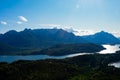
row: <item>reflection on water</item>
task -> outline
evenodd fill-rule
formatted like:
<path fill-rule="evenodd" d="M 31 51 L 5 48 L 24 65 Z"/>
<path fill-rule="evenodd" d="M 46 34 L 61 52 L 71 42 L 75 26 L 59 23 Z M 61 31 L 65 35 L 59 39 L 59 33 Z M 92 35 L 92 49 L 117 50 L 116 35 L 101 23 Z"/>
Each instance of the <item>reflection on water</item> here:
<path fill-rule="evenodd" d="M 73 57 L 77 56 L 90 54 L 95 54 L 93 53 L 75 53 L 77 54 L 73 54 L 65 56 L 65 58 Z"/>
<path fill-rule="evenodd" d="M 108 66 L 113 66 L 117 68 L 120 68 L 120 62 L 118 62 L 114 63 L 108 64 Z"/>
<path fill-rule="evenodd" d="M 103 45 L 104 49 L 105 47 L 106 49 L 99 52 L 101 54 L 102 54 L 115 53 L 115 52 L 120 50 L 120 45 Z"/>

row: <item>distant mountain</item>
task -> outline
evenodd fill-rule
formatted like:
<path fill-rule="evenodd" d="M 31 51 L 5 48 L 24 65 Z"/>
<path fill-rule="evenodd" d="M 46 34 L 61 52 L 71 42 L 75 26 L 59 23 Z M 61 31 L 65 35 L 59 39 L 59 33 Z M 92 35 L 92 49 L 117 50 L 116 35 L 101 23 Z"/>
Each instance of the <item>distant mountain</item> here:
<path fill-rule="evenodd" d="M 33 29 L 35 30 L 28 29 L 23 30 L 25 31 L 18 32 L 14 30 L 8 31 L 7 33 L 3 34 L 0 35 L 0 42 L 3 43 L 4 43 L 11 46 L 21 48 L 37 48 L 48 47 L 56 44 L 71 43 L 84 43 L 88 42 L 83 39 L 83 38 L 75 36 L 74 34 L 61 29 Z"/>
<path fill-rule="evenodd" d="M 88 41 L 96 44 L 120 44 L 120 40 L 111 34 L 107 32 L 106 32 L 103 31 L 99 32 L 93 35 L 83 36 L 81 37 Z"/>

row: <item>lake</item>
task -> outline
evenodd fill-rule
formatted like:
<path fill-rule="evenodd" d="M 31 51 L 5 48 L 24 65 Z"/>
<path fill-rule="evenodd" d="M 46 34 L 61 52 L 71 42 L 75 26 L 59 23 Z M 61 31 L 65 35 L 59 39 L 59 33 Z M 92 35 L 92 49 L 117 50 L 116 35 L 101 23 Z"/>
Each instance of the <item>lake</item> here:
<path fill-rule="evenodd" d="M 41 55 L 29 55 L 23 56 L 17 55 L 13 56 L 7 55 L 3 56 L 2 54 L 0 57 L 0 62 L 6 62 L 10 63 L 14 61 L 21 60 L 37 60 L 50 59 L 62 59 L 72 57 L 79 56 L 79 55 L 92 54 L 90 53 L 78 53 L 69 55 L 61 56 L 55 56 Z"/>
<path fill-rule="evenodd" d="M 6 55 L 6 56 L 1 55 L 0 58 L 0 62 L 9 62 L 10 63 L 14 61 L 21 60 L 36 60 L 49 59 L 62 59 L 66 58 L 73 57 L 81 55 L 91 54 L 95 54 L 93 53 L 75 53 L 77 54 L 72 54 L 64 56 L 55 56 L 41 55 L 30 55 L 22 56 L 18 55 L 12 56 L 8 55 L 10 56 Z M 120 45 L 104 45 L 102 46 L 106 48 L 106 49 L 99 52 L 97 53 L 101 54 L 114 53 L 119 50 L 120 50 L 119 46 L 120 48 Z"/>
<path fill-rule="evenodd" d="M 114 63 L 108 64 L 108 66 L 113 66 L 117 68 L 120 68 L 120 62 L 118 62 Z"/>
<path fill-rule="evenodd" d="M 103 45 L 104 49 L 105 47 L 106 49 L 99 52 L 101 54 L 108 54 L 115 53 L 115 52 L 120 50 L 120 45 Z"/>

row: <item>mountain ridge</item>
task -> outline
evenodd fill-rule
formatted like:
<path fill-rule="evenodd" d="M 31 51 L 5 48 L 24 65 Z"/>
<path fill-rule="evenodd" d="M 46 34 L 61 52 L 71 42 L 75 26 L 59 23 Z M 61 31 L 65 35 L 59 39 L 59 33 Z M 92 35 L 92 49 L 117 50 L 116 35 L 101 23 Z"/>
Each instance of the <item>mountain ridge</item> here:
<path fill-rule="evenodd" d="M 25 30 L 18 32 L 14 30 L 9 31 L 4 34 L 3 33 L 0 37 L 0 42 L 7 44 L 11 46 L 23 48 L 23 47 L 27 48 L 25 47 L 32 47 L 30 48 L 36 47 L 34 48 L 38 47 L 36 48 L 41 47 L 48 47 L 52 45 L 58 44 L 69 43 L 84 43 L 88 42 L 83 39 L 83 38 L 75 36 L 73 33 L 70 33 L 64 30 L 60 29 L 35 29 L 33 30 L 29 29 L 25 29 Z"/>
<path fill-rule="evenodd" d="M 82 36 L 82 38 L 83 38 L 88 41 L 96 44 L 120 44 L 120 40 L 110 33 L 103 31 L 99 32 L 98 32 L 93 35 Z"/>

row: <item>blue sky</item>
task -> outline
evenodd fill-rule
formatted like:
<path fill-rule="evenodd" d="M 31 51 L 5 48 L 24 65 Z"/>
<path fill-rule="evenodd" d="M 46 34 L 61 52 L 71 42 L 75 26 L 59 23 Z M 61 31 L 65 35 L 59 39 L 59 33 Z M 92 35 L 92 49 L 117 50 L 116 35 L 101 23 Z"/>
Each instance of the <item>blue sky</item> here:
<path fill-rule="evenodd" d="M 98 31 L 103 30 L 111 32 L 117 32 L 114 34 L 118 34 L 119 31 L 120 33 L 120 0 L 0 0 L 0 33 L 5 32 L 12 29 L 18 30 L 22 30 L 25 28 L 48 28 L 53 26 L 54 27 L 60 27 L 64 28 L 65 27 L 78 29 L 83 30 L 87 30 Z"/>

